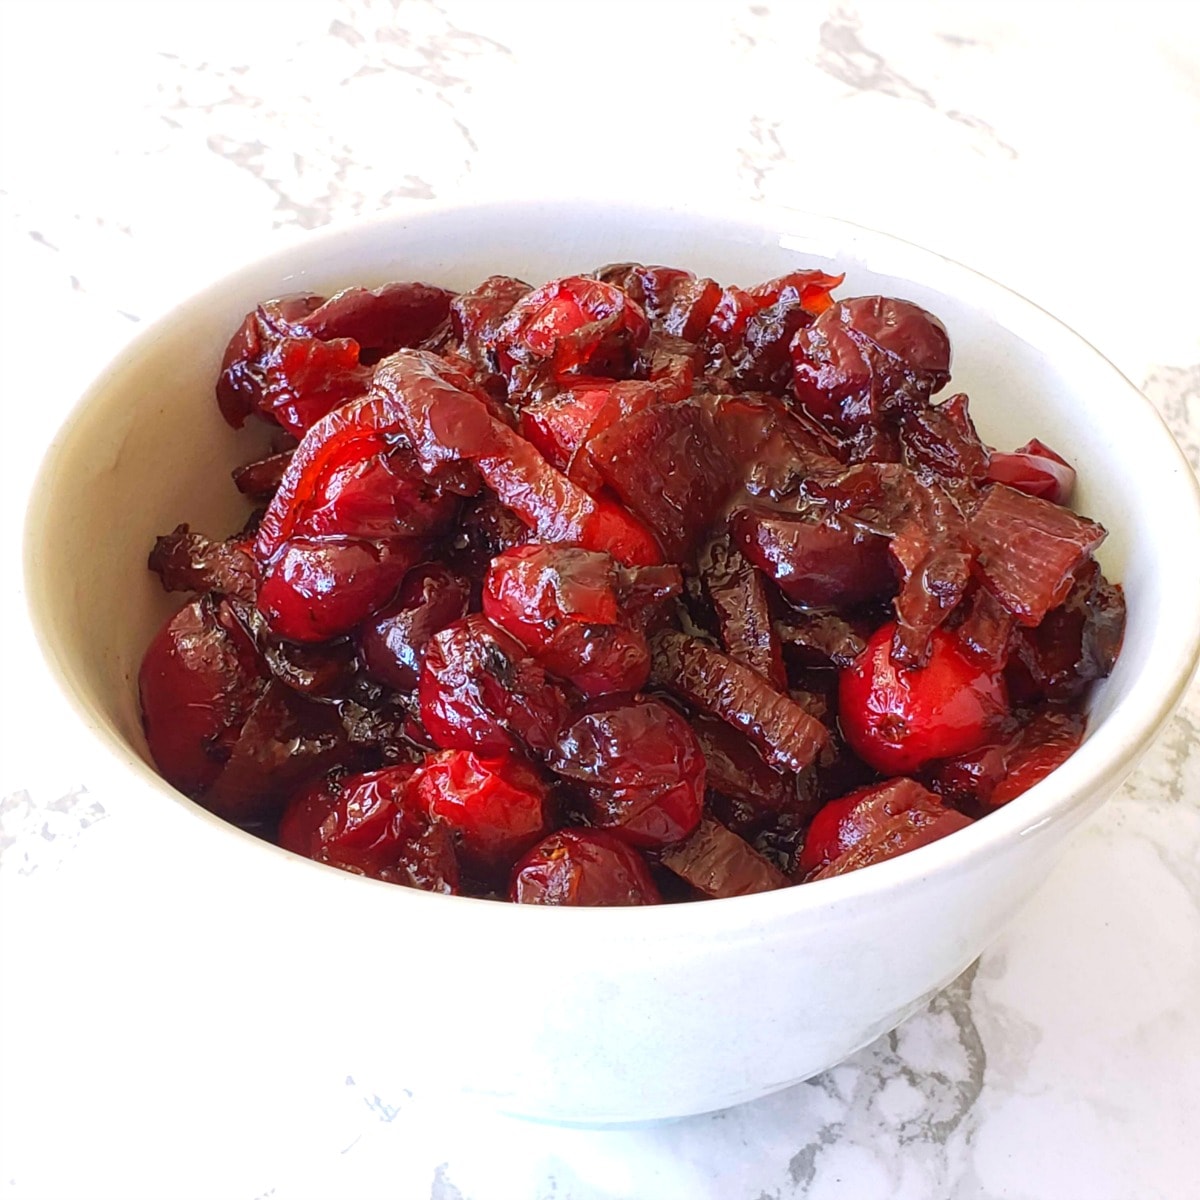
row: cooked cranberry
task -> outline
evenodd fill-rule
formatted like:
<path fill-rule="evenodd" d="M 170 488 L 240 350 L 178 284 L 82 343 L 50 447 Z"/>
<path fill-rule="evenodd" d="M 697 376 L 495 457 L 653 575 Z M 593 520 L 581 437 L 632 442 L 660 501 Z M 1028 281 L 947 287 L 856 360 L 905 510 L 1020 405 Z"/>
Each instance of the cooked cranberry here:
<path fill-rule="evenodd" d="M 631 514 L 607 498 L 593 497 L 545 462 L 532 446 L 513 433 L 499 437 L 507 452 L 486 455 L 478 460 L 481 474 L 503 503 L 511 507 L 542 541 L 575 543 L 588 549 L 605 551 L 627 565 L 647 565 L 662 562 L 662 554 L 652 533 Z"/>
<path fill-rule="evenodd" d="M 593 497 L 554 468 L 531 445 L 494 414 L 486 400 L 465 377 L 431 353 L 402 352 L 383 361 L 377 370 L 371 399 L 411 444 L 426 472 L 451 464 L 474 461 L 480 474 L 496 495 L 545 541 L 571 543 L 612 553 L 618 560 L 632 565 L 661 562 L 661 554 L 651 533 L 612 501 Z"/>
<path fill-rule="evenodd" d="M 251 642 L 225 602 L 202 597 L 186 606 L 166 620 L 145 653 L 139 673 L 139 689 L 143 722 L 149 750 L 160 772 L 173 786 L 190 795 L 199 796 L 216 780 L 252 707 L 265 685 L 265 672 Z"/>
<path fill-rule="evenodd" d="M 514 867 L 509 893 L 510 899 L 517 903 L 582 906 L 620 906 L 654 904 L 660 902 L 659 892 L 644 861 L 634 849 L 602 830 L 564 829 L 551 835 L 528 852 Z"/>
<path fill-rule="evenodd" d="M 695 828 L 701 817 L 705 782 L 705 758 L 687 722 L 671 709 L 655 701 L 641 700 L 587 712 L 561 732 L 546 761 L 556 773 L 576 783 L 585 794 L 589 822 L 608 829 L 635 846 L 656 848 L 681 840 Z"/>
<path fill-rule="evenodd" d="M 643 632 L 626 625 L 618 606 L 619 575 L 617 567 L 610 555 L 561 546 L 529 545 L 508 551 L 494 559 L 484 584 L 483 607 L 487 616 L 518 639 L 554 675 L 567 679 L 587 695 L 637 691 L 645 684 L 650 669 L 649 649 Z"/>
<path fill-rule="evenodd" d="M 730 355 L 733 381 L 739 389 L 772 391 L 782 396 L 791 372 L 789 347 L 798 330 L 810 324 L 817 315 L 831 306 L 830 290 L 840 284 L 844 276 L 831 276 L 819 271 L 798 271 L 757 286 L 742 294 L 736 289 L 727 289 L 710 325 L 709 336 L 718 338 Z"/>
<path fill-rule="evenodd" d="M 926 400 L 949 379 L 950 345 L 944 326 L 928 312 L 906 301 L 876 296 L 841 301 L 820 315 L 812 325 L 799 329 L 791 348 L 794 366 L 793 386 L 798 399 L 815 417 L 847 430 L 872 422 L 886 406 L 904 407 Z"/>
<path fill-rule="evenodd" d="M 237 428 L 254 410 L 299 435 L 347 399 L 364 394 L 370 382 L 370 371 L 364 364 L 404 346 L 418 344 L 447 314 L 451 293 L 418 283 L 397 283 L 370 292 L 354 287 L 325 302 L 320 296 L 305 295 L 269 301 L 247 316 L 226 350 L 216 393 L 224 416 Z"/>
<path fill-rule="evenodd" d="M 410 763 L 358 776 L 319 782 L 307 788 L 292 799 L 280 820 L 279 843 L 283 848 L 310 858 L 363 854 L 391 836 L 391 819 L 402 800 L 415 768 Z"/>
<path fill-rule="evenodd" d="M 986 800 L 986 808 L 995 809 L 1023 794 L 1065 762 L 1081 744 L 1086 720 L 1082 714 L 1051 711 L 1038 714 L 1008 749 L 1006 769 L 1002 778 L 998 779 Z"/>
<path fill-rule="evenodd" d="M 430 486 L 409 449 L 393 447 L 386 428 L 380 429 L 379 404 L 369 397 L 338 409 L 309 430 L 294 453 L 260 526 L 254 549 L 261 562 L 269 561 L 288 539 L 394 539 L 401 536 L 422 537 L 441 530 L 454 516 L 455 498 Z"/>
<path fill-rule="evenodd" d="M 493 276 L 485 280 L 474 290 L 460 294 L 450 304 L 451 324 L 465 356 L 478 367 L 495 369 L 494 358 L 498 332 L 515 303 L 532 290 L 529 285 L 513 277 Z"/>
<path fill-rule="evenodd" d="M 435 634 L 466 614 L 470 592 L 468 582 L 437 563 L 427 563 L 410 570 L 395 600 L 375 614 L 360 630 L 358 640 L 366 671 L 375 679 L 398 691 L 410 691 L 417 687 L 424 647 Z"/>
<path fill-rule="evenodd" d="M 594 423 L 611 399 L 611 389 L 619 385 L 611 381 L 599 380 L 580 383 L 573 387 L 535 401 L 521 409 L 520 426 L 522 434 L 551 464 L 594 495 L 603 485 L 603 480 L 583 451 Z"/>
<path fill-rule="evenodd" d="M 839 718 L 842 732 L 851 749 L 870 766 L 887 775 L 911 774 L 931 761 L 968 752 L 982 745 L 999 726 L 1009 710 L 1003 676 L 972 663 L 953 634 L 940 630 L 933 633 L 931 654 L 924 668 L 910 669 L 899 666 L 892 656 L 893 623 L 878 628 L 855 663 L 841 672 L 839 683 Z"/>
<path fill-rule="evenodd" d="M 458 888 L 458 868 L 449 831 L 425 815 L 409 796 L 414 769 L 409 763 L 399 766 L 314 784 L 296 796 L 285 811 L 279 826 L 279 842 L 285 849 L 351 872 L 432 891 L 455 892 Z"/>
<path fill-rule="evenodd" d="M 970 819 L 952 809 L 945 808 L 939 798 L 911 779 L 901 778 L 859 790 L 825 805 L 815 816 L 807 834 L 798 864 L 801 871 L 813 877 L 824 878 L 897 856 L 971 824 Z"/>
<path fill-rule="evenodd" d="M 336 767 L 356 768 L 363 764 L 333 706 L 312 701 L 273 678 L 255 701 L 230 748 L 228 758 L 220 774 L 198 799 L 204 807 L 224 818 L 246 827 L 276 820 L 289 796 L 306 782 Z"/>
<path fill-rule="evenodd" d="M 471 614 L 440 631 L 427 646 L 419 684 L 421 721 L 436 744 L 445 749 L 473 749 L 486 755 L 504 752 L 514 748 L 514 740 L 540 752 L 549 749 L 567 710 L 566 697 L 514 638 L 480 614 Z"/>
<path fill-rule="evenodd" d="M 523 371 L 545 364 L 555 377 L 583 374 L 619 377 L 631 368 L 637 350 L 645 340 L 650 329 L 643 310 L 618 289 L 597 280 L 575 275 L 547 283 L 516 302 L 498 332 L 496 343 L 497 359 L 502 370 L 515 380 L 523 379 Z"/>
<path fill-rule="evenodd" d="M 655 404 L 664 402 L 662 391 L 655 382 L 647 380 L 582 380 L 572 387 L 523 408 L 521 414 L 521 432 L 552 464 L 594 495 L 604 486 L 604 479 L 590 457 L 589 442 L 621 418 Z"/>
<path fill-rule="evenodd" d="M 897 583 L 888 558 L 888 539 L 857 527 L 853 522 L 815 507 L 802 515 L 776 511 L 756 506 L 738 510 L 731 519 L 731 531 L 742 553 L 769 576 L 792 601 L 807 607 L 849 607 L 894 591 Z"/>
<path fill-rule="evenodd" d="M 1011 737 L 973 752 L 937 763 L 927 773 L 929 785 L 949 803 L 973 815 L 981 815 L 1002 805 L 1022 794 L 1067 760 L 1082 741 L 1086 721 L 1081 714 L 1051 709 L 1039 713 Z"/>
<path fill-rule="evenodd" d="M 703 337 L 722 294 L 721 285 L 709 278 L 698 278 L 691 272 L 663 266 L 646 266 L 636 263 L 615 263 L 602 268 L 595 273 L 596 277 L 619 288 L 644 310 L 656 330 L 695 343 Z"/>
<path fill-rule="evenodd" d="M 237 429 L 254 412 L 299 434 L 341 402 L 366 390 L 369 373 L 360 365 L 358 343 L 346 338 L 322 342 L 299 328 L 299 322 L 325 302 L 321 296 L 301 295 L 268 301 L 248 315 L 227 346 L 215 392 L 224 418 Z"/>
<path fill-rule="evenodd" d="M 501 867 L 505 875 L 515 859 L 548 833 L 549 789 L 531 765 L 519 754 L 484 755 L 464 750 L 450 750 L 427 758 L 413 785 L 415 801 L 432 817 L 446 824 L 454 832 L 463 863 L 486 875 Z"/>
<path fill-rule="evenodd" d="M 1068 504 L 1075 483 L 1076 473 L 1067 461 L 1038 439 L 1034 439 L 1011 454 L 993 450 L 987 463 L 986 474 L 988 479 L 1004 484 L 1020 492 L 1061 505 Z"/>
<path fill-rule="evenodd" d="M 353 339 L 360 347 L 362 362 L 372 362 L 403 347 L 420 345 L 447 317 L 453 293 L 441 288 L 418 282 L 394 282 L 373 290 L 355 287 L 343 290 L 294 323 L 296 329 L 322 340 L 344 338 Z"/>
<path fill-rule="evenodd" d="M 258 593 L 258 606 L 274 633 L 298 642 L 322 641 L 351 631 L 390 598 L 408 570 L 422 555 L 422 545 L 408 538 L 379 543 L 362 541 L 317 543 L 298 540 L 288 542 L 268 568 Z"/>
<path fill-rule="evenodd" d="M 588 442 L 590 456 L 604 478 L 630 510 L 652 530 L 670 561 L 687 560 L 710 529 L 736 481 L 737 471 L 719 443 L 711 416 L 704 407 L 690 402 L 653 405 L 619 419 Z"/>

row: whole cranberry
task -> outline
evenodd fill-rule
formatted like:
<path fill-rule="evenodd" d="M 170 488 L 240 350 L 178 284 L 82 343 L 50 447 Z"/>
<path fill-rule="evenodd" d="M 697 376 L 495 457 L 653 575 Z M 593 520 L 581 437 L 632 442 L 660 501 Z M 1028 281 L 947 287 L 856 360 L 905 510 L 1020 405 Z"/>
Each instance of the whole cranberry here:
<path fill-rule="evenodd" d="M 400 806 L 415 769 L 412 764 L 403 764 L 383 770 L 319 782 L 305 788 L 292 799 L 280 820 L 279 845 L 295 853 L 321 860 L 343 856 L 350 858 L 367 854 L 391 836 L 391 819 Z"/>
<path fill-rule="evenodd" d="M 611 555 L 568 546 L 534 544 L 511 549 L 494 558 L 485 580 L 482 601 L 484 614 L 521 642 L 550 673 L 570 681 L 588 696 L 636 691 L 646 684 L 651 659 L 645 635 L 627 625 L 619 606 L 620 575 Z"/>
<path fill-rule="evenodd" d="M 449 829 L 433 820 L 413 802 L 410 791 L 415 768 L 409 763 L 375 771 L 317 782 L 300 792 L 289 804 L 279 823 L 279 843 L 283 848 L 349 872 L 425 890 L 451 893 L 458 891 L 458 866 Z"/>
<path fill-rule="evenodd" d="M 935 760 L 963 754 L 982 746 L 999 727 L 1008 712 L 1008 697 L 1001 673 L 976 664 L 965 655 L 955 635 L 940 629 L 932 634 L 930 659 L 922 669 L 905 669 L 892 659 L 893 621 L 876 630 L 855 662 L 839 674 L 839 720 L 847 744 L 868 765 L 886 775 L 908 775 Z"/>
<path fill-rule="evenodd" d="M 608 829 L 632 845 L 654 849 L 682 840 L 698 826 L 703 808 L 706 769 L 703 753 L 689 725 L 678 713 L 657 701 L 641 699 L 584 713 L 561 732 L 546 761 L 553 771 L 574 782 L 587 796 L 587 816 L 591 824 Z"/>
<path fill-rule="evenodd" d="M 514 867 L 509 893 L 510 899 L 516 903 L 579 906 L 624 906 L 660 903 L 659 893 L 645 862 L 637 852 L 610 834 L 592 829 L 565 829 L 554 833 L 530 850 Z"/>
<path fill-rule="evenodd" d="M 878 534 L 861 531 L 848 521 L 815 507 L 807 513 L 776 512 L 764 507 L 745 507 L 734 512 L 730 525 L 736 544 L 748 560 L 767 574 L 791 600 L 806 607 L 848 607 L 895 590 L 896 580 L 888 557 L 888 540 Z"/>
<path fill-rule="evenodd" d="M 422 543 L 410 538 L 377 543 L 365 541 L 333 542 L 289 541 L 268 568 L 258 592 L 258 606 L 273 633 L 297 642 L 319 642 L 347 633 L 387 602 L 422 551 Z"/>
<path fill-rule="evenodd" d="M 500 867 L 506 872 L 514 860 L 548 832 L 548 787 L 529 762 L 517 753 L 486 755 L 464 750 L 452 750 L 429 756 L 413 783 L 415 801 L 429 816 L 447 825 L 455 834 L 463 862 L 486 874 Z"/>
<path fill-rule="evenodd" d="M 901 778 L 858 790 L 825 805 L 813 818 L 797 863 L 801 872 L 812 878 L 825 878 L 889 859 L 937 840 L 971 824 L 971 818 L 944 805 L 940 798 L 912 779 Z"/>
<path fill-rule="evenodd" d="M 216 781 L 245 721 L 266 683 L 266 670 L 246 632 L 242 629 L 227 601 L 207 597 L 189 603 L 166 621 L 144 654 L 138 677 L 142 714 L 147 743 L 156 766 L 171 785 L 196 798 Z"/>
<path fill-rule="evenodd" d="M 395 600 L 375 614 L 360 630 L 358 640 L 366 672 L 373 678 L 398 691 L 407 692 L 417 688 L 424 647 L 436 633 L 467 613 L 470 594 L 470 582 L 437 563 L 424 563 L 409 572 Z"/>
<path fill-rule="evenodd" d="M 475 750 L 487 754 L 501 753 L 523 743 L 539 753 L 548 749 L 568 709 L 563 689 L 551 681 L 520 643 L 481 614 L 471 614 L 439 631 L 426 646 L 418 690 L 421 722 L 439 748 Z"/>
<path fill-rule="evenodd" d="M 648 337 L 649 325 L 643 310 L 618 289 L 600 281 L 572 275 L 548 283 L 518 300 L 497 331 L 496 350 L 498 363 L 505 375 L 520 377 L 517 368 L 546 362 L 557 375 L 588 375 L 619 376 L 628 372 L 638 349 Z"/>
<path fill-rule="evenodd" d="M 950 342 L 944 326 L 931 314 L 907 301 L 870 295 L 836 303 L 797 333 L 791 347 L 794 392 L 812 416 L 848 431 L 873 422 L 882 406 L 902 394 L 912 401 L 925 401 L 949 380 Z"/>

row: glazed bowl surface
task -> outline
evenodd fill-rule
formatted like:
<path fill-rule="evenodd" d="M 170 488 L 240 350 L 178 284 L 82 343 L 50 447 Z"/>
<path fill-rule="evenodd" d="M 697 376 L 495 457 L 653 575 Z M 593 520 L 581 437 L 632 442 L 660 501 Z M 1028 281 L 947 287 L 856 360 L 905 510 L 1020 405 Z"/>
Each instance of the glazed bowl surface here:
<path fill-rule="evenodd" d="M 1200 504 L 1194 475 L 1149 403 L 1091 347 L 1029 301 L 929 251 L 832 219 L 762 208 L 731 216 L 571 202 L 510 202 L 477 206 L 416 208 L 318 232 L 239 271 L 179 305 L 132 343 L 83 396 L 44 461 L 27 515 L 26 588 L 32 621 L 47 662 L 93 747 L 98 776 L 142 811 L 155 856 L 179 867 L 154 875 L 152 903 L 173 913 L 181 945 L 157 948 L 156 969 L 187 960 L 178 982 L 179 1019 L 220 1053 L 225 1024 L 238 1018 L 218 998 L 252 990 L 263 1044 L 368 1075 L 377 1089 L 462 1090 L 510 1112 L 562 1122 L 619 1123 L 699 1113 L 758 1097 L 814 1075 L 896 1025 L 978 956 L 1047 875 L 1070 834 L 1124 778 L 1184 693 L 1200 645 Z M 1008 449 L 1037 436 L 1065 454 L 1080 471 L 1075 505 L 1110 530 L 1099 560 L 1125 586 L 1130 622 L 1115 673 L 1092 694 L 1088 739 L 1066 764 L 1018 800 L 966 830 L 892 861 L 818 883 L 737 899 L 634 909 L 553 909 L 432 895 L 362 879 L 296 857 L 223 823 L 161 781 L 150 765 L 139 722 L 135 675 L 147 641 L 176 604 L 144 565 L 155 536 L 182 522 L 217 536 L 239 526 L 247 511 L 240 495 L 220 482 L 258 450 L 255 430 L 232 431 L 219 416 L 212 392 L 225 343 L 248 309 L 274 295 L 412 278 L 463 289 L 496 272 L 535 282 L 621 260 L 666 263 L 745 285 L 803 266 L 847 272 L 841 295 L 884 293 L 917 302 L 943 319 L 955 347 L 951 391 L 967 391 L 984 441 Z"/>

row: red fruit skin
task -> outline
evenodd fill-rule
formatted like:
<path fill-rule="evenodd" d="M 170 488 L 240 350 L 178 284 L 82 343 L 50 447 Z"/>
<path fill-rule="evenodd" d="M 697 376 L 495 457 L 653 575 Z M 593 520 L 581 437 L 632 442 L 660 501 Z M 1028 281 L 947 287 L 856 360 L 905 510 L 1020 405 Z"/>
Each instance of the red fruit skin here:
<path fill-rule="evenodd" d="M 644 633 L 624 625 L 618 602 L 619 576 L 611 555 L 569 547 L 531 544 L 506 551 L 493 560 L 484 584 L 482 603 L 485 615 L 520 641 L 550 673 L 569 680 L 588 696 L 637 691 L 646 683 L 650 667 L 649 649 Z"/>
<path fill-rule="evenodd" d="M 887 539 L 876 534 L 863 532 L 844 519 L 818 512 L 809 515 L 814 519 L 757 508 L 740 508 L 733 516 L 729 528 L 740 550 L 750 562 L 765 572 L 791 600 L 806 607 L 834 607 L 851 606 L 895 590 L 896 578 L 890 564 Z"/>
<path fill-rule="evenodd" d="M 603 830 L 563 829 L 551 835 L 528 852 L 514 867 L 508 897 L 516 903 L 564 906 L 627 906 L 659 903 L 661 898 L 646 863 L 636 851 Z"/>
<path fill-rule="evenodd" d="M 377 433 L 404 433 L 427 474 L 444 467 L 461 468 L 464 460 L 474 461 L 481 476 L 502 502 L 544 541 L 569 543 L 608 552 L 626 565 L 653 565 L 664 560 L 651 532 L 609 499 L 596 499 L 549 464 L 538 451 L 497 416 L 486 396 L 447 362 L 430 353 L 403 351 L 383 361 L 376 370 L 368 409 Z"/>
<path fill-rule="evenodd" d="M 1049 447 L 1037 439 L 1032 440 L 1012 453 L 992 451 L 987 465 L 986 478 L 1006 485 L 1025 494 L 1061 505 L 1068 504 L 1074 488 L 1076 473 L 1069 463 Z"/>
<path fill-rule="evenodd" d="M 373 678 L 397 691 L 410 692 L 418 686 L 423 651 L 429 640 L 442 629 L 466 615 L 470 597 L 470 582 L 437 563 L 426 563 L 409 572 L 396 599 L 373 616 L 360 630 L 358 642 L 365 671 Z"/>
<path fill-rule="evenodd" d="M 711 414 L 701 404 L 685 401 L 672 404 L 655 404 L 621 418 L 589 440 L 588 449 L 593 463 L 627 508 L 653 532 L 669 561 L 680 562 L 691 556 L 701 540 L 715 524 L 723 504 L 737 482 L 737 469 L 721 446 Z M 590 548 L 605 548 L 591 541 Z"/>
<path fill-rule="evenodd" d="M 546 759 L 551 769 L 587 792 L 587 817 L 593 825 L 607 829 L 629 844 L 643 848 L 660 848 L 684 839 L 698 826 L 703 809 L 706 769 L 703 752 L 688 724 L 678 713 L 657 701 L 641 700 L 589 710 L 562 731 Z"/>
<path fill-rule="evenodd" d="M 234 742 L 265 682 L 254 647 L 224 602 L 214 605 L 203 598 L 186 605 L 164 623 L 146 651 L 139 672 L 139 690 L 145 735 L 156 766 L 170 784 L 190 796 L 199 797 L 219 776 Z"/>
<path fill-rule="evenodd" d="M 819 811 L 809 830 L 797 867 L 807 880 L 829 878 L 902 855 L 971 825 L 971 818 L 942 804 L 937 797 L 911 779 L 901 778 L 854 792 Z"/>
<path fill-rule="evenodd" d="M 618 377 L 628 372 L 638 348 L 646 341 L 650 327 L 644 312 L 620 290 L 603 282 L 578 275 L 551 281 L 517 301 L 497 331 L 496 344 L 497 359 L 502 371 L 514 382 L 522 381 L 521 367 L 528 369 L 544 362 L 555 376 L 585 374 Z"/>
<path fill-rule="evenodd" d="M 513 277 L 491 276 L 470 292 L 461 293 L 452 300 L 450 306 L 450 321 L 455 336 L 465 357 L 478 367 L 487 367 L 494 354 L 497 332 L 515 303 L 532 290 L 529 285 Z"/>
<path fill-rule="evenodd" d="M 343 338 L 321 341 L 306 337 L 286 337 L 276 344 L 266 357 L 266 374 L 267 382 L 259 408 L 261 414 L 273 419 L 297 437 L 339 405 L 364 392 L 369 384 L 370 371 L 360 365 L 360 347 L 353 339 Z"/>
<path fill-rule="evenodd" d="M 616 572 L 612 558 L 607 554 L 554 545 L 530 544 L 505 551 L 493 559 L 485 579 L 482 602 L 485 615 L 535 652 L 545 649 L 557 628 L 566 620 L 610 625 L 619 619 Z"/>
<path fill-rule="evenodd" d="M 698 278 L 691 272 L 663 266 L 627 262 L 609 264 L 595 272 L 597 278 L 617 287 L 642 308 L 653 324 L 667 334 L 695 343 L 703 337 L 722 294 L 722 287 L 711 278 Z"/>
<path fill-rule="evenodd" d="M 400 805 L 416 768 L 410 763 L 331 782 L 322 780 L 302 790 L 289 803 L 279 823 L 279 845 L 292 852 L 316 859 L 342 856 L 348 859 L 364 855 L 390 836 L 391 817 Z"/>
<path fill-rule="evenodd" d="M 939 817 L 945 806 L 939 797 L 911 779 L 899 778 L 884 783 L 861 788 L 826 804 L 817 812 L 807 832 L 798 861 L 799 870 L 805 874 L 821 869 L 885 827 L 893 819 L 913 810 L 921 810 L 932 818 Z"/>
<path fill-rule="evenodd" d="M 290 802 L 280 821 L 279 844 L 285 849 L 356 874 L 431 891 L 454 894 L 459 888 L 459 871 L 449 830 L 431 819 L 412 803 L 410 792 L 415 767 L 409 763 L 372 772 L 319 782 L 303 790 Z"/>
<path fill-rule="evenodd" d="M 565 694 L 545 674 L 519 642 L 480 614 L 471 614 L 440 631 L 426 647 L 418 691 L 421 719 L 429 735 L 440 748 L 472 750 L 485 754 L 501 754 L 523 743 L 541 754 L 549 748 L 568 709 Z"/>
<path fill-rule="evenodd" d="M 1087 719 L 1081 714 L 1059 709 L 1048 709 L 1041 712 L 1005 742 L 985 746 L 972 753 L 936 763 L 927 774 L 927 782 L 947 802 L 972 815 L 982 815 L 1002 806 L 1031 788 L 1067 760 L 1081 744 Z"/>
<path fill-rule="evenodd" d="M 908 670 L 895 663 L 891 655 L 895 624 L 887 623 L 874 633 L 860 656 L 839 674 L 839 720 L 846 743 L 865 763 L 885 775 L 910 775 L 934 760 L 967 753 L 985 744 L 1008 716 L 1008 698 L 1002 675 L 975 664 L 965 655 L 956 637 L 942 629 L 933 631 L 930 654 L 926 667 Z"/>
<path fill-rule="evenodd" d="M 581 383 L 570 389 L 524 407 L 520 416 L 520 432 L 552 465 L 594 495 L 603 485 L 603 479 L 580 452 L 585 445 L 593 424 L 610 400 L 609 389 L 617 385 L 605 379 L 588 386 Z"/>
<path fill-rule="evenodd" d="M 258 529 L 254 554 L 263 564 L 273 558 L 287 541 L 294 538 L 381 539 L 435 534 L 453 519 L 456 499 L 431 488 L 410 450 L 394 447 L 395 438 L 376 399 L 365 397 L 339 408 L 311 427 L 293 454 Z"/>
<path fill-rule="evenodd" d="M 842 837 L 843 827 L 857 804 L 875 789 L 863 788 L 825 804 L 814 816 L 807 832 L 797 863 L 800 872 L 806 875 L 834 860 L 852 844 Z"/>
<path fill-rule="evenodd" d="M 793 387 L 797 398 L 814 417 L 848 431 L 874 421 L 881 405 L 903 390 L 925 400 L 949 379 L 950 343 L 944 327 L 936 317 L 908 301 L 871 295 L 838 302 L 797 333 L 790 349 L 794 366 Z"/>
<path fill-rule="evenodd" d="M 287 543 L 266 572 L 258 594 L 258 606 L 272 631 L 280 636 L 298 642 L 320 642 L 350 632 L 389 600 L 411 566 L 421 557 L 422 544 L 411 538 L 377 544 L 363 541 L 316 543 L 297 540 Z"/>
<path fill-rule="evenodd" d="M 604 486 L 604 481 L 588 453 L 588 442 L 623 417 L 648 407 L 691 394 L 690 381 L 678 396 L 672 382 L 656 382 L 653 374 L 650 380 L 579 380 L 573 387 L 521 408 L 520 431 L 545 457 L 554 466 L 594 496 Z M 688 366 L 670 362 L 665 367 L 687 372 Z"/>
<path fill-rule="evenodd" d="M 364 364 L 403 346 L 419 344 L 447 315 L 452 293 L 422 283 L 392 283 L 373 291 L 352 287 L 327 300 L 315 295 L 289 296 L 268 301 L 249 314 L 226 348 L 216 392 L 221 411 L 229 423 L 238 428 L 252 412 L 279 423 L 298 437 L 339 404 L 367 390 L 371 372 Z"/>
<path fill-rule="evenodd" d="M 422 810 L 454 831 L 462 861 L 483 875 L 491 875 L 500 869 L 505 878 L 514 860 L 549 832 L 549 788 L 523 756 L 510 753 L 490 757 L 463 750 L 450 750 L 428 757 L 415 779 L 413 796 Z"/>
<path fill-rule="evenodd" d="M 638 692 L 646 683 L 650 674 L 651 657 L 646 636 L 640 630 L 617 625 L 571 622 L 559 628 L 544 652 L 537 656 L 540 663 L 553 675 L 566 679 L 587 697 L 599 697 L 612 694 Z"/>
<path fill-rule="evenodd" d="M 297 322 L 297 329 L 320 339 L 349 338 L 358 343 L 367 359 L 374 360 L 403 346 L 415 346 L 429 336 L 448 315 L 453 293 L 441 288 L 418 282 L 392 282 L 370 291 L 357 286 L 343 290 Z"/>

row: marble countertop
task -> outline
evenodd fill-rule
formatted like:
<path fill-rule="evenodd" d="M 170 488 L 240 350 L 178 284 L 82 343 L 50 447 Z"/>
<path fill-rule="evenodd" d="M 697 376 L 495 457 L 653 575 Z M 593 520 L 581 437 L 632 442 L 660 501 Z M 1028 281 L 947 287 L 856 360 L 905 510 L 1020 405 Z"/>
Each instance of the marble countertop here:
<path fill-rule="evenodd" d="M 1200 468 L 1200 240 L 1195 235 L 1195 150 L 1200 141 L 1200 9 L 1180 4 L 728 3 L 491 3 L 460 0 L 307 0 L 295 3 L 10 3 L 0 6 L 3 121 L 0 167 L 0 319 L 6 399 L 1 612 L 7 639 L 0 767 L 0 1189 L 14 1200 L 386 1197 L 390 1200 L 776 1200 L 977 1200 L 1188 1200 L 1200 1186 L 1200 690 L 1196 687 L 1127 785 L 1079 835 L 1049 882 L 997 943 L 923 1012 L 819 1079 L 734 1110 L 657 1127 L 603 1132 L 548 1128 L 407 1095 L 376 1095 L 369 1077 L 270 1079 L 219 1074 L 182 1043 L 149 1056 L 130 1030 L 126 990 L 150 985 L 154 965 L 120 926 L 138 908 L 127 799 L 98 785 L 84 756 L 56 733 L 62 710 L 26 637 L 16 558 L 20 516 L 41 450 L 86 382 L 140 326 L 198 285 L 286 236 L 395 202 L 529 192 L 770 202 L 834 213 L 932 247 L 1012 286 L 1076 327 L 1149 395 Z"/>

